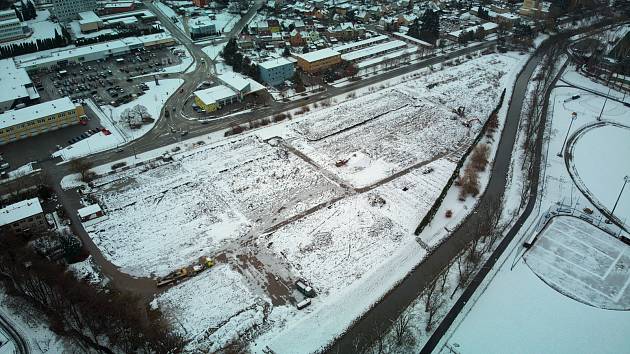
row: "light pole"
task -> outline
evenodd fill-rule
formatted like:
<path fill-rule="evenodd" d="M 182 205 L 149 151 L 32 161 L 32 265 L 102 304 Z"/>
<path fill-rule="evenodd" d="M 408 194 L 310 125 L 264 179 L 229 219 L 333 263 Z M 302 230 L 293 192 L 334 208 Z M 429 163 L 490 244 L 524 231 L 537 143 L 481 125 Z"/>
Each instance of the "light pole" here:
<path fill-rule="evenodd" d="M 597 121 L 601 121 L 601 119 L 603 112 L 605 108 L 606 102 L 607 104 L 608 97 L 610 94 L 611 88 L 610 86 L 607 94 L 605 98 L 605 100 L 599 115 L 597 119 Z M 610 80 L 609 81 L 610 83 Z"/>
<path fill-rule="evenodd" d="M 569 133 L 571 129 L 572 125 L 574 121 L 577 117 L 577 113 L 575 112 L 573 112 L 571 116 L 571 119 L 570 124 L 568 129 L 560 151 L 557 155 L 558 157 L 562 157 L 562 153 L 564 149 L 564 147 L 568 138 Z"/>
<path fill-rule="evenodd" d="M 619 201 L 625 187 L 626 183 L 630 181 L 630 177 L 629 175 L 625 175 L 627 176 L 624 176 L 624 182 L 618 196 L 611 212 L 611 215 L 613 215 Z"/>

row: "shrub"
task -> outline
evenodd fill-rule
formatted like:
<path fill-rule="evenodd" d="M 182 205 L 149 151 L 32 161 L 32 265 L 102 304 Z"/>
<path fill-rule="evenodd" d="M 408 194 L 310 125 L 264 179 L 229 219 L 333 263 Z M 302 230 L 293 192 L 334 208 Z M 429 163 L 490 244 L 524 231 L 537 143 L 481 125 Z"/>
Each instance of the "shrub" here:
<path fill-rule="evenodd" d="M 485 144 L 480 144 L 475 147 L 471 156 L 471 165 L 475 170 L 480 171 L 484 171 L 488 162 L 488 158 L 490 150 L 489 145 Z"/>

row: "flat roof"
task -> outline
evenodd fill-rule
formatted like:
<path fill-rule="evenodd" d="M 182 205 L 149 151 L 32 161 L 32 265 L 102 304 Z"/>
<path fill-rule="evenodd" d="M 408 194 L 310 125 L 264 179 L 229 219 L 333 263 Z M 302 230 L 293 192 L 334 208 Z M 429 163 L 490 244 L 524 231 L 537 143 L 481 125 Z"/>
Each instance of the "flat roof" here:
<path fill-rule="evenodd" d="M 46 102 L 16 110 L 10 110 L 0 114 L 0 129 L 2 129 L 34 120 L 52 114 L 73 110 L 77 107 L 67 96 L 59 99 Z"/>
<path fill-rule="evenodd" d="M 399 40 L 395 40 L 388 42 L 384 43 L 345 54 L 344 53 L 341 57 L 343 60 L 350 61 L 356 60 L 378 54 L 386 52 L 392 50 L 401 48 L 406 46 L 406 42 Z"/>
<path fill-rule="evenodd" d="M 82 218 L 96 213 L 102 211 L 99 205 L 97 204 L 91 204 L 93 205 L 89 205 L 77 210 L 79 216 Z"/>
<path fill-rule="evenodd" d="M 0 91 L 0 102 L 6 102 L 29 96 L 29 94 L 25 86 L 33 84 L 28 74 L 25 69 L 17 67 L 13 59 L 9 58 L 0 60 L 0 87 L 3 87 Z"/>
<path fill-rule="evenodd" d="M 227 72 L 220 75 L 219 74 L 218 79 L 226 85 L 237 91 L 241 92 L 249 86 L 250 82 L 239 74 L 232 72 Z"/>
<path fill-rule="evenodd" d="M 0 209 L 0 226 L 4 226 L 23 219 L 36 215 L 43 212 L 41 205 L 37 197 L 31 199 L 25 200 L 9 205 L 4 208 Z"/>
<path fill-rule="evenodd" d="M 224 85 L 220 85 L 206 89 L 193 92 L 200 100 L 207 104 L 215 103 L 220 100 L 225 99 L 236 96 L 238 95 L 230 88 Z"/>
<path fill-rule="evenodd" d="M 334 47 L 333 48 L 335 51 L 342 52 L 355 48 L 355 47 L 367 45 L 374 43 L 380 42 L 388 39 L 388 36 L 384 35 L 378 35 L 378 36 L 359 41 L 346 44 Z"/>
<path fill-rule="evenodd" d="M 433 47 L 433 45 L 432 44 L 418 39 L 413 37 L 399 32 L 394 32 L 393 35 L 410 41 L 423 46 L 428 47 Z"/>
<path fill-rule="evenodd" d="M 71 59 L 96 53 L 118 52 L 131 49 L 128 47 L 135 44 L 138 45 L 162 39 L 169 39 L 173 37 L 166 33 L 158 33 L 137 37 L 129 37 L 111 41 L 78 47 L 74 47 L 70 49 L 60 49 L 34 53 L 13 58 L 20 67 L 27 68 L 41 64 Z"/>
<path fill-rule="evenodd" d="M 304 54 L 296 54 L 296 57 L 297 56 L 308 62 L 314 62 L 332 57 L 340 55 L 340 53 L 330 48 L 327 48 L 315 51 Z"/>
<path fill-rule="evenodd" d="M 277 67 L 286 65 L 288 64 L 293 65 L 293 62 L 292 62 L 287 59 L 283 57 L 279 57 L 281 58 L 277 58 L 266 61 L 259 64 L 259 66 L 265 69 L 272 69 Z"/>
<path fill-rule="evenodd" d="M 93 11 L 84 11 L 86 12 L 81 12 L 78 14 L 80 18 L 79 23 L 83 24 L 87 23 L 100 22 L 101 20 L 97 14 Z"/>
<path fill-rule="evenodd" d="M 491 22 L 487 22 L 480 25 L 476 25 L 468 27 L 462 30 L 454 31 L 449 33 L 450 36 L 459 37 L 462 32 L 465 32 L 476 31 L 477 28 L 481 26 L 486 31 L 494 29 L 498 27 L 498 24 Z"/>

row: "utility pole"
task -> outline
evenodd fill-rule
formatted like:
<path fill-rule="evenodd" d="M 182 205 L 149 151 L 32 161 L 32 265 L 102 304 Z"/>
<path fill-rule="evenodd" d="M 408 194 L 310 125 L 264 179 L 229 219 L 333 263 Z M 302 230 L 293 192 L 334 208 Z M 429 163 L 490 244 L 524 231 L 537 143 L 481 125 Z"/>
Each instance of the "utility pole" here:
<path fill-rule="evenodd" d="M 607 102 L 607 101 L 610 94 L 611 88 L 609 85 L 609 89 L 607 94 L 605 98 L 605 100 L 599 115 L 597 119 L 597 121 L 601 121 L 601 118 Z M 610 83 L 610 79 L 609 82 L 607 83 Z"/>
<path fill-rule="evenodd" d="M 562 157 L 562 152 L 563 154 L 564 147 L 568 138 L 569 133 L 571 129 L 572 125 L 574 121 L 577 117 L 577 113 L 575 112 L 573 112 L 571 116 L 571 119 L 570 124 L 568 129 L 560 151 L 557 155 L 558 157 Z"/>
<path fill-rule="evenodd" d="M 625 177 L 624 175 L 624 182 L 618 196 L 611 212 L 611 215 L 613 215 L 625 187 L 626 183 L 630 181 L 630 175 L 626 175 Z"/>

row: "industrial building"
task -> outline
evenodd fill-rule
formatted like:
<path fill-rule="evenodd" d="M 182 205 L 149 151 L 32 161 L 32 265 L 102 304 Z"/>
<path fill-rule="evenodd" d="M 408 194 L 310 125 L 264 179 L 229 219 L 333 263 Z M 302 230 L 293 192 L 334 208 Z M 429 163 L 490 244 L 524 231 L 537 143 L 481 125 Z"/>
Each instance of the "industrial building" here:
<path fill-rule="evenodd" d="M 303 54 L 294 54 L 297 60 L 298 66 L 304 71 L 310 73 L 318 72 L 324 70 L 341 63 L 341 54 L 333 49 L 327 48 Z"/>
<path fill-rule="evenodd" d="M 18 67 L 26 69 L 29 72 L 57 67 L 63 67 L 71 63 L 75 64 L 105 59 L 122 55 L 128 53 L 132 50 L 142 48 L 171 45 L 175 43 L 174 39 L 168 34 L 164 33 L 159 33 L 137 37 L 130 37 L 112 41 L 68 49 L 53 49 L 15 57 L 14 60 Z"/>
<path fill-rule="evenodd" d="M 87 11 L 95 11 L 97 8 L 97 0 L 52 0 L 53 8 L 52 14 L 60 21 L 65 22 L 78 18 L 79 13 Z"/>
<path fill-rule="evenodd" d="M 26 104 L 27 103 L 38 100 L 40 96 L 33 84 L 33 83 L 25 69 L 16 67 L 15 62 L 11 59 L 0 60 L 0 87 L 3 87 L 0 91 L 0 113 L 10 109 L 22 103 Z"/>
<path fill-rule="evenodd" d="M 16 234 L 20 234 L 29 231 L 42 231 L 47 229 L 47 223 L 40 203 L 37 197 L 12 204 L 0 209 L 0 230 L 2 234 L 13 232 Z"/>
<path fill-rule="evenodd" d="M 216 111 L 224 106 L 235 102 L 240 101 L 240 95 L 230 88 L 224 85 L 221 85 L 194 92 L 195 102 L 199 107 L 207 112 Z"/>
<path fill-rule="evenodd" d="M 71 125 L 78 124 L 85 111 L 82 105 L 73 103 L 67 96 L 59 99 L 15 110 L 11 110 L 4 113 L 0 114 L 0 145 L 29 137 Z"/>
<path fill-rule="evenodd" d="M 259 68 L 260 76 L 261 80 L 270 85 L 274 86 L 282 84 L 283 82 L 292 78 L 295 72 L 294 63 L 289 60 L 285 58 L 278 58 L 263 62 L 259 64 Z"/>
<path fill-rule="evenodd" d="M 18 18 L 14 10 L 10 9 L 8 10 L 0 11 L 0 42 L 4 42 L 19 39 L 26 37 L 30 34 L 30 30 L 26 24 L 22 24 Z"/>

